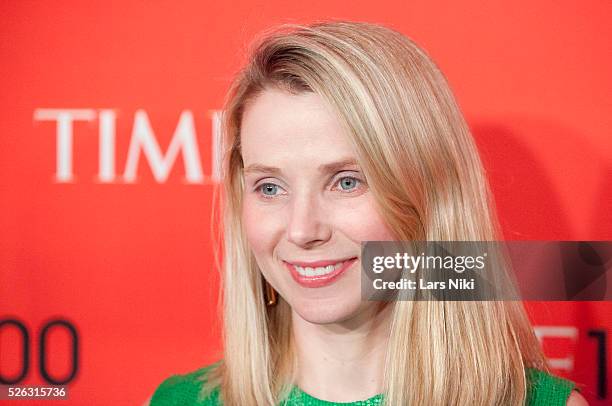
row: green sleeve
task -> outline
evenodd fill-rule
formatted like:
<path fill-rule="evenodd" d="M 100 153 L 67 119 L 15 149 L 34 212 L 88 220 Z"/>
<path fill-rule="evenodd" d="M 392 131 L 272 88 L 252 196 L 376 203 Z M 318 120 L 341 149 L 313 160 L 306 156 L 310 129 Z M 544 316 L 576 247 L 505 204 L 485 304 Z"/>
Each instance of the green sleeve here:
<path fill-rule="evenodd" d="M 544 371 L 532 368 L 528 368 L 526 372 L 528 383 L 528 390 L 526 404 L 528 406 L 566 406 L 569 397 L 571 393 L 575 388 L 574 382 L 550 374 Z"/>
<path fill-rule="evenodd" d="M 213 364 L 190 373 L 181 375 L 174 375 L 168 378 L 161 383 L 154 393 L 150 402 L 150 406 L 218 406 L 222 404 L 219 399 L 219 388 L 216 388 L 211 392 L 202 398 L 201 394 L 203 385 L 206 379 L 206 375 L 215 364 Z"/>

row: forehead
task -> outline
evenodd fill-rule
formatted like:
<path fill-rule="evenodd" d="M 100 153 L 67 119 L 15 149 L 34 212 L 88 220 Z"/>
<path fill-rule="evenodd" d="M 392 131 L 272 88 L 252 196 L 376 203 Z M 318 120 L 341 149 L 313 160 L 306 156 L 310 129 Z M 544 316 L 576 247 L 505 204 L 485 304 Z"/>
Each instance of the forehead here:
<path fill-rule="evenodd" d="M 296 95 L 280 90 L 270 89 L 260 94 L 257 98 L 248 105 L 244 112 L 241 125 L 241 140 L 243 160 L 247 162 L 266 160 L 281 160 L 291 158 L 297 159 L 301 157 L 314 160 L 318 162 L 340 156 L 354 155 L 352 145 L 339 119 L 321 97 L 314 93 L 307 92 Z"/>

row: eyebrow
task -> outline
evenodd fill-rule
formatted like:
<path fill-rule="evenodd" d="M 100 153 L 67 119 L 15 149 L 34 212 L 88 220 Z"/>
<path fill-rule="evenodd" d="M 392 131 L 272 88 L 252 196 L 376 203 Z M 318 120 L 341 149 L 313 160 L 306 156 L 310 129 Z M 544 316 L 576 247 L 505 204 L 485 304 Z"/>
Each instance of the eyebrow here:
<path fill-rule="evenodd" d="M 353 158 L 348 158 L 339 161 L 320 165 L 318 168 L 319 172 L 326 173 L 333 172 L 344 168 L 350 166 L 354 166 L 358 165 L 357 161 Z M 282 173 L 280 169 L 276 167 L 267 166 L 256 163 L 250 165 L 244 169 L 244 173 L 250 173 L 254 172 L 271 174 L 275 174 Z"/>

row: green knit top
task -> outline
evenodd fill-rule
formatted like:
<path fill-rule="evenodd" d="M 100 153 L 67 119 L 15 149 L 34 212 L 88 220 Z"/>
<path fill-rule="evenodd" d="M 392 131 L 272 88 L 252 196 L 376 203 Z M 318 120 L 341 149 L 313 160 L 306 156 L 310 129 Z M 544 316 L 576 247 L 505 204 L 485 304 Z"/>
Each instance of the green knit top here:
<path fill-rule="evenodd" d="M 200 394 L 207 373 L 215 364 L 211 365 L 183 375 L 174 375 L 166 379 L 156 390 L 150 402 L 150 406 L 217 406 L 222 405 L 220 398 L 220 392 L 218 387 L 205 397 L 201 399 Z M 565 406 L 572 390 L 575 389 L 575 384 L 568 380 L 557 377 L 540 370 L 528 368 L 526 375 L 529 383 L 526 406 Z M 287 399 L 279 406 L 375 406 L 382 405 L 384 395 L 378 394 L 368 399 L 345 403 L 332 402 L 319 399 L 308 394 L 294 385 Z"/>

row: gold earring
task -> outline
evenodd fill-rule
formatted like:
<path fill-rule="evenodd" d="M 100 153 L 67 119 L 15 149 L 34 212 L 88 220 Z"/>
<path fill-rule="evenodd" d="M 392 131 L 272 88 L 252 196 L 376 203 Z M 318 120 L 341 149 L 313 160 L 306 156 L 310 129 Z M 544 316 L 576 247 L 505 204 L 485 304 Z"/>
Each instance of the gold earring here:
<path fill-rule="evenodd" d="M 277 301 L 277 293 L 271 285 L 264 279 L 264 296 L 266 305 L 269 307 L 276 305 Z"/>

